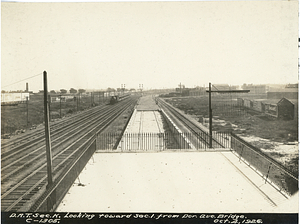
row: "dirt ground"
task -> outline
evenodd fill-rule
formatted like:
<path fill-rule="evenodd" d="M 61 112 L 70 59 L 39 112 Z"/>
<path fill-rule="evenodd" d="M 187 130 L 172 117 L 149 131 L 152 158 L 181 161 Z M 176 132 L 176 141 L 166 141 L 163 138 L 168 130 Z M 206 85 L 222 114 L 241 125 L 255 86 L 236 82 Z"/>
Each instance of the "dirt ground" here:
<path fill-rule="evenodd" d="M 274 119 L 252 111 L 248 111 L 243 108 L 237 106 L 237 101 L 235 97 L 229 95 L 223 96 L 212 96 L 213 129 L 213 131 L 228 131 L 237 134 L 253 145 L 262 150 L 262 151 L 286 166 L 291 170 L 298 172 L 298 161 L 299 157 L 298 152 L 298 100 L 292 100 L 295 106 L 295 115 L 294 120 L 290 120 Z M 208 126 L 208 97 L 202 96 L 204 97 L 182 97 L 166 98 L 166 101 L 170 103 L 187 114 L 191 115 L 196 120 L 204 125 Z M 254 98 L 261 99 L 265 96 L 254 96 Z M 248 98 L 245 95 L 244 98 Z"/>

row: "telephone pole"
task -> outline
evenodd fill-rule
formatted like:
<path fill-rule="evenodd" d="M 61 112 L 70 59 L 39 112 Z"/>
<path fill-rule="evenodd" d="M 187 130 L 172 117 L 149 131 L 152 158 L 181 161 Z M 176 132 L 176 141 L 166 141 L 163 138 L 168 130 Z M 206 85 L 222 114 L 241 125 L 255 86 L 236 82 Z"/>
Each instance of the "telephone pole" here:
<path fill-rule="evenodd" d="M 62 117 L 61 110 L 61 95 L 62 97 L 61 93 L 59 96 L 60 100 L 60 119 Z"/>
<path fill-rule="evenodd" d="M 29 105 L 28 97 L 26 97 L 27 113 L 27 128 L 29 124 L 29 107 L 28 103 Z"/>
<path fill-rule="evenodd" d="M 222 93 L 230 93 L 234 92 L 243 93 L 247 93 L 251 91 L 249 90 L 213 90 L 212 92 L 211 88 L 211 83 L 209 83 L 209 90 L 205 92 L 208 92 L 209 94 L 209 148 L 212 148 L 212 115 L 213 117 L 212 113 L 211 98 L 211 93 L 213 92 Z"/>
<path fill-rule="evenodd" d="M 48 188 L 53 184 L 52 173 L 52 160 L 51 143 L 50 134 L 49 117 L 49 113 L 48 108 L 49 110 L 48 103 L 48 99 L 47 80 L 47 72 L 45 71 L 43 72 L 44 80 L 44 112 L 45 130 L 46 148 L 47 165 L 47 169 L 48 183 L 47 188 Z"/>
<path fill-rule="evenodd" d="M 209 148 L 212 148 L 212 114 L 211 99 L 211 83 L 209 83 Z"/>

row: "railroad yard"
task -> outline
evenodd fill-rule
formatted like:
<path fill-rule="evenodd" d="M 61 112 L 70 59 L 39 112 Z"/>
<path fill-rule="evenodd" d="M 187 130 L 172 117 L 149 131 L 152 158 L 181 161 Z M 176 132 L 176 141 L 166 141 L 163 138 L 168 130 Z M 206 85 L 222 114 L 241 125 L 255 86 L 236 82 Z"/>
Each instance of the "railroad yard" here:
<path fill-rule="evenodd" d="M 169 212 L 295 212 L 297 208 L 298 180 L 295 172 L 267 155 L 233 133 L 214 131 L 211 137 L 207 134 L 207 127 L 193 117 L 167 103 L 164 99 L 154 95 L 129 95 L 123 99 L 91 108 L 51 123 L 51 138 L 53 165 L 53 184 L 47 183 L 44 135 L 42 125 L 37 128 L 10 139 L 2 139 L 1 164 L 2 171 L 1 182 L 1 203 L 2 211 L 56 211 L 61 212 L 74 211 L 98 212 L 96 211 L 127 212 L 131 211 L 142 212 L 158 211 Z M 210 206 L 202 202 L 210 200 Z"/>

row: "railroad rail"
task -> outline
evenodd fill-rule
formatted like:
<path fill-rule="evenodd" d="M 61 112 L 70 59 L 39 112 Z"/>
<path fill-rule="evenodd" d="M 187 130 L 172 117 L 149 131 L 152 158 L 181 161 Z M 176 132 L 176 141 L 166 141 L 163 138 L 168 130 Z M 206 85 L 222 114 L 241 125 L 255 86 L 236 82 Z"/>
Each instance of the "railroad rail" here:
<path fill-rule="evenodd" d="M 41 130 L 37 130 L 35 138 L 32 133 L 19 139 L 18 144 L 9 143 L 4 146 L 5 150 L 2 152 L 1 165 L 2 170 L 1 183 L 1 205 L 2 211 L 26 211 L 33 206 L 36 200 L 45 192 L 47 183 L 47 172 L 45 151 L 44 135 Z M 118 103 L 113 106 L 105 106 L 102 108 L 96 107 L 92 109 L 67 120 L 52 126 L 51 131 L 53 163 L 53 180 L 57 179 L 65 170 L 69 163 L 75 159 L 80 153 L 84 143 L 98 132 L 103 130 L 116 118 L 123 112 L 129 108 L 133 108 L 136 103 L 137 98 L 131 98 Z"/>
<path fill-rule="evenodd" d="M 6 152 L 8 151 L 10 153 L 9 151 L 15 151 L 17 147 L 21 145 L 24 146 L 25 143 L 38 141 L 40 139 L 44 139 L 44 126 L 42 126 L 31 132 L 20 135 L 8 140 L 2 141 L 1 146 L 1 155 Z M 76 119 L 77 120 L 83 118 L 89 114 L 93 113 L 97 113 L 97 111 L 105 111 L 109 106 L 105 105 L 101 105 L 100 110 L 99 107 L 94 107 L 88 110 L 86 110 L 69 117 L 67 117 L 57 122 L 50 122 L 51 127 L 50 128 L 51 131 L 59 130 L 60 129 L 67 126 L 70 123 L 74 123 Z"/>
<path fill-rule="evenodd" d="M 160 107 L 170 116 L 172 120 L 177 120 L 181 122 L 193 135 L 192 137 L 191 135 L 189 140 L 195 143 L 196 147 L 200 145 L 200 148 L 208 148 L 209 144 L 209 136 L 208 132 L 204 130 L 195 122 L 183 115 L 180 111 L 169 104 L 159 97 L 157 100 Z M 223 138 L 222 134 L 217 136 L 218 140 L 217 138 L 213 136 L 212 140 L 213 146 L 213 148 L 225 148 L 225 145 L 227 145 L 227 140 L 229 140 L 226 134 L 225 134 Z"/>

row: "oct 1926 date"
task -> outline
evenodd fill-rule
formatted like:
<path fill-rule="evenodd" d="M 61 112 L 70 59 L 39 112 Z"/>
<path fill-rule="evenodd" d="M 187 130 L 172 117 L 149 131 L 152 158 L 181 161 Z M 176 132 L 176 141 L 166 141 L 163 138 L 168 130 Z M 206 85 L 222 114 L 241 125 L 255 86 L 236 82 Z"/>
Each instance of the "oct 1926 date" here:
<path fill-rule="evenodd" d="M 247 219 L 247 218 L 242 220 L 236 219 L 230 219 L 226 218 L 228 219 L 214 219 L 214 223 L 218 223 L 227 224 L 225 223 L 232 224 L 262 224 L 263 222 L 263 220 L 261 219 Z"/>

